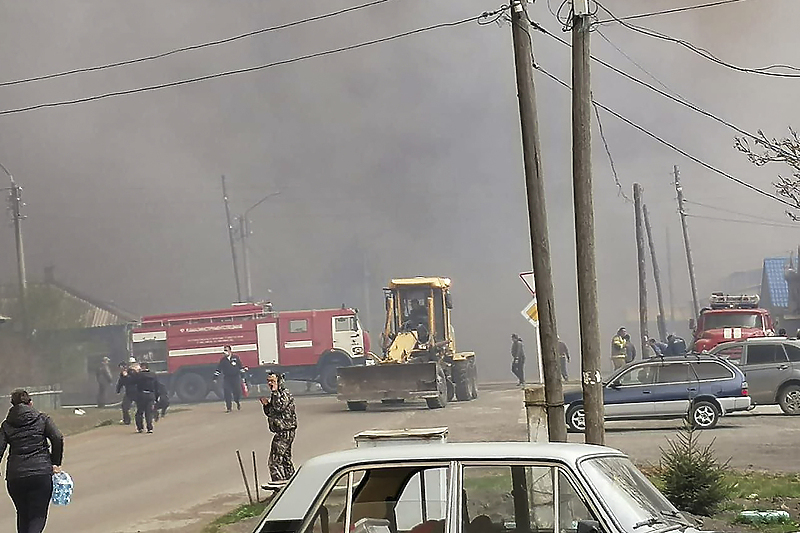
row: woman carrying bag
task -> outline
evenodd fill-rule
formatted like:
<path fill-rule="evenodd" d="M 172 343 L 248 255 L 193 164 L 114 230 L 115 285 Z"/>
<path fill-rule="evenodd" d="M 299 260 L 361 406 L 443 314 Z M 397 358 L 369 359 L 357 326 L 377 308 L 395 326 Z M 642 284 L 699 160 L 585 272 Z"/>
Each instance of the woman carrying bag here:
<path fill-rule="evenodd" d="M 49 417 L 33 408 L 28 391 L 16 390 L 11 395 L 11 407 L 5 420 L 0 426 L 0 459 L 1 461 L 7 445 L 10 448 L 6 474 L 8 492 L 17 510 L 17 533 L 40 533 L 44 530 L 53 489 L 53 474 L 59 473 L 63 455 L 64 440 L 62 435 Z"/>

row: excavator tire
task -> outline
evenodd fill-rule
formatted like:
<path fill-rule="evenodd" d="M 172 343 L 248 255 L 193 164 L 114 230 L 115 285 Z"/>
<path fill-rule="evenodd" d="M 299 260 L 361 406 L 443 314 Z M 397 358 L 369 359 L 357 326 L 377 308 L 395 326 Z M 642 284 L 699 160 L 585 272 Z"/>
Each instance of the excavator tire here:
<path fill-rule="evenodd" d="M 438 395 L 434 398 L 426 398 L 426 402 L 429 409 L 438 409 L 443 408 L 448 404 L 447 383 L 446 377 L 443 371 L 440 368 L 437 372 L 438 390 Z"/>
<path fill-rule="evenodd" d="M 470 393 L 471 399 L 477 399 L 479 394 L 478 388 L 477 371 L 477 367 L 473 358 L 470 365 L 469 379 L 470 387 Z"/>
<path fill-rule="evenodd" d="M 472 399 L 470 387 L 471 383 L 470 377 L 471 377 L 469 361 L 467 359 L 462 361 L 454 361 L 452 369 L 453 380 L 455 387 L 455 395 L 458 401 L 468 401 Z"/>

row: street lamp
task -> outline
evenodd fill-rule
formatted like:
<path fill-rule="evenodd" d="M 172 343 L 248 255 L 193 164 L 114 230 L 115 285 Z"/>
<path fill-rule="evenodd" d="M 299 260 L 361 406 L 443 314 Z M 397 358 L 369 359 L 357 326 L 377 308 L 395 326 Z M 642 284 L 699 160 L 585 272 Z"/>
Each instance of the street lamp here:
<path fill-rule="evenodd" d="M 247 243 L 247 239 L 250 234 L 250 225 L 248 216 L 250 212 L 268 199 L 281 194 L 280 190 L 269 194 L 264 197 L 247 209 L 244 212 L 239 218 L 240 233 L 242 244 L 242 252 L 246 285 L 246 298 L 248 302 L 252 302 L 252 290 Z"/>

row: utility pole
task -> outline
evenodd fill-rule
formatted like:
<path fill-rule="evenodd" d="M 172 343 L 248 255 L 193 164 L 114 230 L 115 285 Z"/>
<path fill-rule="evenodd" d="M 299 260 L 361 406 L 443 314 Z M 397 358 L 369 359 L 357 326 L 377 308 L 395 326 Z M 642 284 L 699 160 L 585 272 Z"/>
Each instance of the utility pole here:
<path fill-rule="evenodd" d="M 601 350 L 595 250 L 595 240 L 591 156 L 591 121 L 592 99 L 590 79 L 590 32 L 591 16 L 587 0 L 573 0 L 572 59 L 572 126 L 573 180 L 576 244 L 577 279 L 581 343 L 582 385 L 585 414 L 585 443 L 603 445 L 605 440 L 604 424 L 603 387 L 601 368 Z"/>
<path fill-rule="evenodd" d="M 639 312 L 639 324 L 642 358 L 648 350 L 648 332 L 646 266 L 646 255 L 644 239 L 644 232 L 642 198 L 642 188 L 640 184 L 634 183 L 633 188 L 635 216 L 635 231 L 637 254 L 638 278 Z"/>
<path fill-rule="evenodd" d="M 677 195 L 678 209 L 680 216 L 690 281 L 692 295 L 694 319 L 698 318 L 699 312 L 699 303 L 694 269 L 694 265 L 692 257 L 685 211 L 684 206 L 684 201 L 683 190 L 680 184 L 679 170 L 676 164 L 673 169 L 674 173 L 674 179 Z"/>
<path fill-rule="evenodd" d="M 249 221 L 246 216 L 241 216 L 238 218 L 239 224 L 239 228 L 242 245 L 242 256 L 245 280 L 246 298 L 247 303 L 253 301 L 251 279 L 249 262 L 248 247 L 247 240 L 250 234 L 249 225 Z"/>
<path fill-rule="evenodd" d="M 672 272 L 671 243 L 669 227 L 668 225 L 666 229 L 667 263 L 670 306 L 670 322 L 675 323 L 674 298 L 674 292 Z"/>
<path fill-rule="evenodd" d="M 237 302 L 241 302 L 242 298 L 239 276 L 239 272 L 235 247 L 234 226 L 233 228 L 231 217 L 227 193 L 225 176 L 223 174 L 222 179 L 222 185 L 223 197 L 226 215 L 231 252 L 237 295 Z"/>
<path fill-rule="evenodd" d="M 15 181 L 13 177 L 6 167 L 0 163 L 0 167 L 10 179 L 11 186 L 6 190 L 10 190 L 9 204 L 12 216 L 14 227 L 17 259 L 19 300 L 22 328 L 25 335 L 28 335 L 27 296 L 27 282 L 21 222 L 24 217 L 21 212 L 22 202 L 22 188 Z"/>
<path fill-rule="evenodd" d="M 666 342 L 666 329 L 663 296 L 660 273 L 650 220 L 649 211 L 645 203 L 643 207 L 644 222 L 650 250 L 656 290 L 658 307 L 659 313 L 657 319 L 657 324 L 659 335 L 661 342 Z"/>
<path fill-rule="evenodd" d="M 534 278 L 540 322 L 539 335 L 543 357 L 545 398 L 546 402 L 549 440 L 553 442 L 565 442 L 567 438 L 563 401 L 563 394 L 557 349 L 558 340 L 547 221 L 536 98 L 533 69 L 532 32 L 524 0 L 513 0 L 511 4 L 512 28 L 525 177 Z"/>

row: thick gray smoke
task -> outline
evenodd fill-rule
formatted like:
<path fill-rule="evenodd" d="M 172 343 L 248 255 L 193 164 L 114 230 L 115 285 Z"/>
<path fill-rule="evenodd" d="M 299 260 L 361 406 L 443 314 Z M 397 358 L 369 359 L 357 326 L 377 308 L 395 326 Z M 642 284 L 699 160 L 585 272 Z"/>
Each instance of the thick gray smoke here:
<path fill-rule="evenodd" d="M 484 378 L 506 377 L 510 332 L 517 331 L 533 346 L 532 330 L 518 313 L 530 297 L 516 275 L 530 265 L 510 27 L 469 25 L 436 31 L 347 53 L 198 84 L 89 103 L 0 117 L 0 158 L 25 188 L 25 234 L 31 278 L 53 263 L 60 280 L 141 314 L 225 306 L 236 300 L 218 176 L 226 174 L 234 213 L 240 213 L 270 191 L 282 192 L 253 211 L 252 266 L 255 296 L 272 299 L 279 309 L 355 305 L 366 313 L 374 334 L 381 324 L 382 287 L 391 276 L 440 275 L 453 277 L 459 348 L 478 351 Z M 225 3 L 195 0 L 178 2 L 68 3 L 25 2 L 4 5 L 0 30 L 0 79 L 7 80 L 119 60 L 219 38 L 352 5 L 351 1 Z M 145 64 L 0 89 L 2 109 L 148 85 L 275 61 L 473 15 L 499 6 L 475 0 L 443 1 L 397 0 L 356 13 Z M 674 46 L 610 25 L 603 33 L 678 93 L 752 131 L 759 128 L 778 133 L 797 120 L 796 81 L 734 73 Z M 665 227 L 671 230 L 677 306 L 685 308 L 690 296 L 680 249 L 671 167 L 679 163 L 689 199 L 781 219 L 780 207 L 698 167 L 605 114 L 603 124 L 626 194 L 635 180 L 644 184 L 665 269 Z M 755 66 L 776 62 L 800 64 L 800 49 L 793 23 L 800 10 L 794 1 L 739 4 L 639 21 L 644 25 L 696 42 L 734 63 Z M 571 183 L 569 92 L 540 75 L 538 85 L 560 332 L 577 355 L 578 345 Z M 595 66 L 593 79 L 596 98 L 710 162 L 766 189 L 778 169 L 754 169 L 732 147 L 732 132 Z M 604 347 L 619 324 L 634 325 L 637 302 L 632 207 L 619 198 L 596 129 L 594 155 L 599 280 Z M 793 231 L 696 219 L 690 221 L 702 294 L 709 292 L 728 272 L 758 267 L 762 258 L 794 247 Z M 535 35 L 537 62 L 568 81 L 569 51 L 542 35 Z M 619 15 L 685 5 L 686 1 L 615 2 L 606 3 Z M 0 232 L 0 280 L 14 280 L 13 234 Z M 597 35 L 593 52 L 639 77 L 646 77 Z M 541 0 L 530 7 L 532 16 L 560 34 L 558 25 Z"/>

